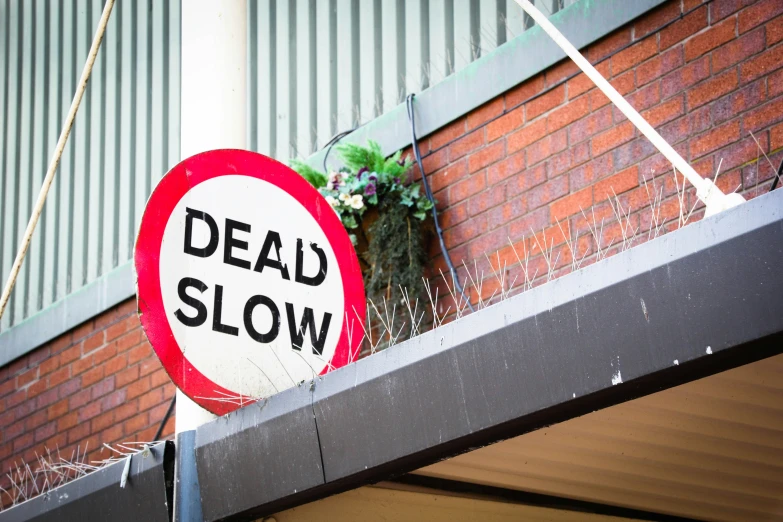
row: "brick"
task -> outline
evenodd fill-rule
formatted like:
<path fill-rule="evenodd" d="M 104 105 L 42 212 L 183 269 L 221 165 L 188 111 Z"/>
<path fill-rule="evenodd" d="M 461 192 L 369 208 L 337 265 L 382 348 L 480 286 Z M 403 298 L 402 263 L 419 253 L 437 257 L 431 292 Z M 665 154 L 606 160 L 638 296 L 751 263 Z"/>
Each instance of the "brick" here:
<path fill-rule="evenodd" d="M 579 73 L 578 75 L 567 82 L 567 91 L 569 100 L 573 99 L 595 87 L 595 85 L 592 80 L 587 77 L 584 73 Z M 596 70 L 605 78 L 609 78 L 611 76 L 610 71 L 610 61 L 605 61 L 595 65 Z"/>
<path fill-rule="evenodd" d="M 63 398 L 68 397 L 74 393 L 81 389 L 81 384 L 80 379 L 76 378 L 72 378 L 58 386 L 58 397 Z"/>
<path fill-rule="evenodd" d="M 68 332 L 61 335 L 52 341 L 49 342 L 50 351 L 52 355 L 57 354 L 69 347 L 73 344 L 72 332 Z"/>
<path fill-rule="evenodd" d="M 465 134 L 466 128 L 466 119 L 460 118 L 454 122 L 440 129 L 429 137 L 430 149 L 431 151 L 435 151 L 458 139 Z"/>
<path fill-rule="evenodd" d="M 91 387 L 91 397 L 93 401 L 111 392 L 115 389 L 115 380 L 113 375 L 104 379 L 99 382 Z"/>
<path fill-rule="evenodd" d="M 109 427 L 113 424 L 114 420 L 114 414 L 112 411 L 108 411 L 99 415 L 95 417 L 91 420 L 91 431 L 94 433 L 105 429 Z"/>
<path fill-rule="evenodd" d="M 126 391 L 128 399 L 132 399 L 137 397 L 148 391 L 150 388 L 149 382 L 149 378 L 143 378 L 134 382 L 127 386 Z"/>
<path fill-rule="evenodd" d="M 46 407 L 49 405 L 55 403 L 59 397 L 58 388 L 49 389 L 41 393 L 36 399 L 36 408 L 42 408 Z"/>
<path fill-rule="evenodd" d="M 555 110 L 547 116 L 547 129 L 550 133 L 560 129 L 577 120 L 587 115 L 590 111 L 589 104 L 589 100 L 588 96 L 583 96 L 571 101 L 562 107 Z"/>
<path fill-rule="evenodd" d="M 63 365 L 67 364 L 81 357 L 81 345 L 79 344 L 65 350 L 60 354 L 60 364 Z"/>
<path fill-rule="evenodd" d="M 594 62 L 603 59 L 632 42 L 632 35 L 630 27 L 615 32 L 603 38 L 597 42 L 589 46 L 586 52 L 586 56 L 589 61 Z"/>
<path fill-rule="evenodd" d="M 79 422 L 82 423 L 93 418 L 101 413 L 101 402 L 91 402 L 86 405 L 78 410 L 78 414 Z"/>
<path fill-rule="evenodd" d="M 39 395 L 45 391 L 48 387 L 46 379 L 40 379 L 30 384 L 27 388 L 27 398 L 31 399 Z"/>
<path fill-rule="evenodd" d="M 660 94 L 659 83 L 656 82 L 639 89 L 631 94 L 626 96 L 626 100 L 638 111 L 642 111 L 660 103 Z M 620 110 L 613 106 L 614 121 L 618 122 L 623 121 L 625 117 Z"/>
<path fill-rule="evenodd" d="M 688 40 L 685 44 L 685 57 L 687 63 L 734 39 L 736 35 L 736 19 L 732 17 L 712 27 Z"/>
<path fill-rule="evenodd" d="M 138 413 L 138 401 L 133 401 L 129 403 L 125 402 L 113 410 L 115 414 L 115 421 L 119 422 L 129 418 Z"/>
<path fill-rule="evenodd" d="M 67 414 L 61 417 L 56 420 L 57 432 L 59 433 L 63 433 L 77 425 L 78 421 L 78 415 L 75 411 Z"/>
<path fill-rule="evenodd" d="M 646 111 L 641 114 L 653 128 L 678 118 L 684 114 L 684 99 L 682 95 L 671 99 L 666 102 Z"/>
<path fill-rule="evenodd" d="M 151 357 L 140 362 L 140 375 L 143 376 L 147 375 L 153 372 L 157 369 L 161 367 L 161 365 L 158 359 L 154 357 Z"/>
<path fill-rule="evenodd" d="M 593 203 L 593 197 L 592 188 L 589 187 L 577 192 L 571 194 L 554 202 L 550 206 L 550 218 L 552 223 L 558 220 L 562 221 L 563 219 L 575 214 L 580 213 L 580 209 L 587 209 L 591 207 Z"/>
<path fill-rule="evenodd" d="M 113 375 L 119 372 L 127 367 L 127 356 L 124 354 L 120 354 L 122 355 L 115 356 L 110 359 L 104 364 L 105 370 L 105 375 Z"/>
<path fill-rule="evenodd" d="M 19 453 L 23 450 L 33 445 L 34 442 L 33 433 L 25 433 L 13 441 L 13 449 L 14 453 Z"/>
<path fill-rule="evenodd" d="M 747 8 L 741 11 L 738 16 L 738 27 L 739 33 L 744 33 L 751 29 L 760 25 L 767 21 L 772 19 L 783 12 L 783 3 L 779 0 L 762 0 Z"/>
<path fill-rule="evenodd" d="M 90 431 L 90 427 L 89 423 L 85 423 L 78 421 L 77 417 L 77 425 L 72 428 L 68 431 L 68 444 L 74 444 L 80 441 L 89 435 Z"/>
<path fill-rule="evenodd" d="M 767 79 L 768 94 L 769 98 L 773 98 L 783 93 L 783 71 L 778 71 L 778 72 L 771 74 Z"/>
<path fill-rule="evenodd" d="M 754 58 L 743 63 L 740 68 L 740 75 L 742 83 L 746 83 L 771 72 L 783 66 L 783 44 L 768 50 Z"/>
<path fill-rule="evenodd" d="M 471 217 L 475 216 L 491 208 L 504 202 L 506 198 L 506 194 L 505 185 L 490 185 L 488 189 L 470 198 L 467 205 L 467 209 Z M 165 375 L 165 382 L 168 382 L 169 378 L 168 375 Z M 153 379 L 152 385 L 155 386 L 155 380 Z"/>
<path fill-rule="evenodd" d="M 770 47 L 783 40 L 783 15 L 778 17 L 766 25 L 766 45 Z M 756 33 L 761 34 L 761 29 L 750 34 Z"/>
<path fill-rule="evenodd" d="M 526 117 L 526 121 L 530 121 L 539 116 L 547 112 L 561 104 L 566 100 L 565 95 L 565 85 L 560 85 L 525 104 Z"/>
<path fill-rule="evenodd" d="M 566 149 L 567 145 L 567 134 L 564 129 L 553 134 L 549 134 L 542 139 L 528 146 L 526 150 L 526 161 L 529 166 L 535 165 L 553 155 Z"/>
<path fill-rule="evenodd" d="M 537 230 L 548 225 L 549 221 L 549 206 L 544 206 L 532 212 L 525 213 L 519 218 L 509 223 L 508 233 L 510 238 L 518 238 L 525 237 L 531 234 L 531 230 Z M 511 209 L 509 209 L 509 217 L 512 214 Z M 518 252 L 523 256 L 523 250 Z"/>
<path fill-rule="evenodd" d="M 657 150 L 648 139 L 644 137 L 640 137 L 613 149 L 612 154 L 615 169 L 620 170 L 637 163 L 654 154 Z"/>
<path fill-rule="evenodd" d="M 485 254 L 494 253 L 502 245 L 507 241 L 508 235 L 507 229 L 505 226 L 483 235 L 470 242 L 468 250 L 468 254 L 470 259 L 476 260 L 484 258 Z M 486 271 L 489 271 L 488 266 Z"/>
<path fill-rule="evenodd" d="M 97 366 L 102 363 L 111 358 L 117 354 L 117 350 L 116 345 L 110 344 L 106 346 L 95 351 L 92 356 L 93 358 L 93 364 Z"/>
<path fill-rule="evenodd" d="M 106 332 L 104 331 L 98 331 L 85 338 L 82 342 L 82 353 L 87 354 L 98 348 L 104 344 Z"/>
<path fill-rule="evenodd" d="M 131 349 L 128 353 L 128 363 L 129 365 L 152 356 L 152 351 L 151 347 L 148 342 L 143 342 L 135 347 Z"/>
<path fill-rule="evenodd" d="M 725 124 L 691 141 L 690 145 L 691 159 L 693 160 L 720 148 L 739 139 L 739 131 L 740 127 L 738 120 Z"/>
<path fill-rule="evenodd" d="M 770 148 L 774 150 L 778 149 L 783 147 L 783 124 L 779 124 L 774 127 L 770 130 Z"/>
<path fill-rule="evenodd" d="M 4 382 L 0 383 L 0 397 L 3 397 L 11 393 L 15 388 L 15 384 L 14 380 L 9 379 Z"/>
<path fill-rule="evenodd" d="M 540 120 L 527 125 L 521 129 L 509 135 L 507 139 L 507 153 L 511 154 L 520 150 L 526 147 L 530 144 L 540 139 L 546 135 L 546 120 Z"/>
<path fill-rule="evenodd" d="M 43 361 L 38 365 L 39 371 L 39 375 L 42 376 L 46 375 L 60 368 L 60 359 L 58 355 L 53 355 Z"/>
<path fill-rule="evenodd" d="M 90 399 L 91 394 L 89 389 L 84 389 L 73 395 L 69 399 L 69 409 L 74 410 L 88 403 Z"/>
<path fill-rule="evenodd" d="M 48 386 L 53 387 L 58 385 L 66 381 L 71 377 L 70 372 L 70 367 L 64 367 L 50 374 L 48 378 Z"/>
<path fill-rule="evenodd" d="M 105 369 L 103 366 L 99 366 L 87 371 L 83 373 L 81 377 L 82 381 L 82 386 L 86 388 L 99 381 L 104 378 L 105 373 Z"/>
<path fill-rule="evenodd" d="M 574 123 L 568 127 L 568 136 L 569 142 L 572 146 L 589 138 L 597 133 L 610 127 L 612 123 L 612 111 L 611 107 L 605 107 Z"/>
<path fill-rule="evenodd" d="M 631 70 L 613 79 L 609 82 L 620 94 L 625 95 L 634 90 L 635 86 L 635 71 Z M 609 99 L 599 90 L 595 89 L 589 93 L 591 108 L 594 111 L 601 107 L 610 103 Z"/>
<path fill-rule="evenodd" d="M 631 167 L 605 179 L 595 184 L 593 188 L 594 199 L 596 203 L 603 201 L 613 196 L 613 194 L 620 194 L 639 186 L 638 166 L 635 165 Z"/>
<path fill-rule="evenodd" d="M 578 66 L 573 61 L 568 58 L 547 69 L 544 73 L 546 86 L 549 87 L 559 83 L 563 81 L 567 78 L 576 75 L 580 70 Z"/>
<path fill-rule="evenodd" d="M 634 26 L 634 37 L 638 39 L 651 33 L 659 29 L 664 25 L 674 20 L 680 16 L 681 12 L 679 2 L 668 2 L 646 14 L 637 21 Z"/>
<path fill-rule="evenodd" d="M 705 6 L 696 10 L 685 16 L 680 20 L 665 28 L 660 33 L 660 50 L 666 49 L 692 35 L 698 32 L 707 26 L 707 7 Z"/>
<path fill-rule="evenodd" d="M 511 198 L 517 196 L 546 181 L 547 177 L 547 171 L 546 164 L 541 164 L 535 167 L 529 168 L 519 173 L 509 180 L 507 187 L 507 198 Z"/>
<path fill-rule="evenodd" d="M 526 194 L 528 209 L 534 209 L 547 204 L 567 194 L 569 189 L 568 176 L 562 176 L 550 180 L 543 184 L 533 188 Z"/>
<path fill-rule="evenodd" d="M 25 386 L 38 379 L 38 368 L 34 367 L 17 376 L 16 381 L 16 387 L 21 388 Z"/>
<path fill-rule="evenodd" d="M 543 75 L 538 75 L 524 82 L 518 86 L 513 88 L 505 93 L 505 104 L 506 110 L 519 106 L 526 102 L 543 90 L 544 86 L 544 79 Z"/>
<path fill-rule="evenodd" d="M 713 73 L 717 73 L 731 66 L 741 62 L 763 50 L 765 46 L 764 31 L 764 27 L 751 32 L 712 51 L 712 61 Z"/>
<path fill-rule="evenodd" d="M 7 396 L 5 400 L 5 406 L 7 410 L 25 401 L 26 397 L 26 390 L 19 390 Z"/>
<path fill-rule="evenodd" d="M 436 194 L 441 190 L 467 177 L 468 175 L 467 161 L 463 159 L 463 160 L 453 163 L 442 169 L 432 173 L 429 177 L 430 184 L 432 191 Z"/>
<path fill-rule="evenodd" d="M 487 171 L 488 184 L 491 186 L 496 184 L 505 179 L 519 172 L 525 168 L 525 155 L 523 150 L 514 154 L 509 155 L 501 161 L 489 167 Z"/>
<path fill-rule="evenodd" d="M 766 169 L 770 168 L 762 154 L 770 149 L 766 131 L 756 136 L 761 146 L 761 150 L 750 135 L 748 135 L 734 143 L 731 144 L 720 152 L 721 164 L 721 172 L 725 172 L 748 163 L 754 163 L 759 159 L 762 169 Z M 729 190 L 734 190 L 735 185 Z"/>
<path fill-rule="evenodd" d="M 710 19 L 713 24 L 729 16 L 745 6 L 749 5 L 756 0 L 722 0 L 718 2 L 711 2 L 710 7 Z"/>
<path fill-rule="evenodd" d="M 783 119 L 783 99 L 778 99 L 772 102 L 753 110 L 745 115 L 743 119 L 743 126 L 744 132 L 754 132 L 758 130 L 771 125 Z"/>
<path fill-rule="evenodd" d="M 720 75 L 703 82 L 687 92 L 687 99 L 688 109 L 692 110 L 716 99 L 735 90 L 739 83 L 736 69 L 732 69 Z"/>
<path fill-rule="evenodd" d="M 117 388 L 122 387 L 138 379 L 139 377 L 139 367 L 140 366 L 136 365 L 120 372 L 115 376 L 115 382 Z"/>
<path fill-rule="evenodd" d="M 113 340 L 128 332 L 140 327 L 140 323 L 138 318 L 136 315 L 132 315 L 108 327 L 105 332 L 106 343 Z"/>
<path fill-rule="evenodd" d="M 664 77 L 661 83 L 662 99 L 666 99 L 694 85 L 710 76 L 709 56 L 706 56 L 688 64 Z"/>
<path fill-rule="evenodd" d="M 487 231 L 487 223 L 485 213 L 445 231 L 444 234 L 444 241 L 449 249 L 464 243 Z M 140 405 L 140 409 L 143 409 Z"/>
<path fill-rule="evenodd" d="M 90 334 L 95 331 L 95 326 L 94 321 L 90 320 L 83 323 L 73 330 L 72 335 L 72 341 L 76 342 L 80 341 Z"/>
<path fill-rule="evenodd" d="M 679 118 L 665 125 L 658 129 L 659 134 L 668 142 L 673 145 L 681 142 L 686 139 L 691 135 L 690 128 L 690 122 L 687 114 L 685 117 Z"/>
<path fill-rule="evenodd" d="M 653 37 L 645 39 L 618 53 L 612 56 L 611 61 L 611 66 L 612 74 L 615 76 L 639 64 L 655 55 L 658 51 L 658 39 Z"/>
<path fill-rule="evenodd" d="M 449 155 L 450 161 L 454 161 L 479 148 L 485 144 L 485 132 L 483 128 L 480 128 L 455 141 L 449 145 Z"/>
<path fill-rule="evenodd" d="M 486 188 L 486 176 L 484 172 L 479 172 L 462 181 L 461 181 L 450 187 L 449 192 L 449 202 L 453 204 L 480 192 Z"/>
<path fill-rule="evenodd" d="M 448 159 L 448 148 L 443 148 L 422 158 L 422 163 L 426 173 L 431 173 L 444 167 L 449 164 Z"/>
<path fill-rule="evenodd" d="M 47 409 L 47 420 L 52 420 L 56 419 L 65 414 L 69 411 L 67 399 L 63 399 L 51 405 Z"/>
<path fill-rule="evenodd" d="M 467 220 L 469 216 L 468 209 L 468 202 L 466 201 L 455 206 L 451 206 L 447 208 L 439 215 L 441 227 L 445 230 Z M 150 376 L 154 379 L 157 371 Z"/>
<path fill-rule="evenodd" d="M 467 115 L 467 129 L 472 130 L 503 114 L 504 110 L 504 97 L 498 97 L 491 101 L 474 110 Z"/>
<path fill-rule="evenodd" d="M 621 144 L 631 140 L 634 136 L 635 129 L 631 122 L 626 121 L 594 137 L 591 142 L 593 156 L 596 157 L 613 148 Z"/>
<path fill-rule="evenodd" d="M 524 106 L 520 106 L 487 124 L 486 128 L 487 138 L 487 142 L 492 142 L 508 134 L 515 129 L 521 127 L 524 123 Z"/>
<path fill-rule="evenodd" d="M 45 410 L 41 411 L 39 410 L 34 413 L 26 418 L 24 422 L 24 427 L 25 431 L 31 431 L 48 421 L 47 414 Z"/>
<path fill-rule="evenodd" d="M 93 357 L 89 355 L 75 361 L 71 364 L 69 366 L 71 370 L 71 376 L 77 376 L 90 369 L 94 367 Z"/>
<path fill-rule="evenodd" d="M 505 156 L 505 141 L 498 141 L 481 149 L 468 156 L 468 170 L 471 174 L 488 166 L 498 161 Z"/>
<path fill-rule="evenodd" d="M 647 61 L 639 65 L 636 69 L 636 80 L 638 86 L 642 86 L 654 80 L 661 78 L 666 74 L 680 67 L 684 64 L 684 52 L 682 46 L 677 46 L 659 54 Z"/>
<path fill-rule="evenodd" d="M 555 177 L 568 171 L 572 167 L 573 157 L 573 150 L 566 150 L 558 154 L 553 155 L 547 163 L 550 177 Z"/>
<path fill-rule="evenodd" d="M 56 422 L 50 422 L 36 429 L 34 437 L 35 438 L 35 442 L 39 443 L 55 435 L 56 431 Z"/>

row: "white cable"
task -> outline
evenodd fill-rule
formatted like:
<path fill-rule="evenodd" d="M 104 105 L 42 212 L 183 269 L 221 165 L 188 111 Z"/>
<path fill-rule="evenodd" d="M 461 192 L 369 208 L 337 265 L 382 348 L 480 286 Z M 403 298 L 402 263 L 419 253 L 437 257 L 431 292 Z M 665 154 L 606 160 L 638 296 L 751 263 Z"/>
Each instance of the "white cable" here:
<path fill-rule="evenodd" d="M 37 199 L 36 204 L 25 231 L 20 248 L 13 264 L 9 278 L 5 285 L 0 303 L 0 318 L 2 318 L 23 261 L 30 245 L 31 239 L 37 224 L 66 143 L 70 133 L 97 55 L 100 45 L 102 41 L 115 0 L 107 0 L 84 67 L 65 122 Z"/>
<path fill-rule="evenodd" d="M 711 180 L 701 177 L 653 128 L 604 78 L 536 7 L 527 0 L 515 0 L 522 8 L 558 45 L 614 104 L 636 127 L 672 164 L 697 190 L 697 196 L 704 202 L 707 207 L 705 215 L 709 216 L 727 208 L 735 206 L 745 201 L 741 195 L 734 193 L 725 196 Z"/>

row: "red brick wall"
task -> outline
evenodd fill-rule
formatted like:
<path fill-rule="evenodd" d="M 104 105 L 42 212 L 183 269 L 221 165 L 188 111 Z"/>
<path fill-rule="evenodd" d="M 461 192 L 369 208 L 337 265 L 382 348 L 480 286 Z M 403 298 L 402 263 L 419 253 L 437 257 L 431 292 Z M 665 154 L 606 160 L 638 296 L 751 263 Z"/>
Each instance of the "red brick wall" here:
<path fill-rule="evenodd" d="M 633 207 L 632 219 L 645 240 L 649 222 L 648 198 L 640 180 L 654 175 L 658 183 L 665 181 L 663 212 L 671 227 L 676 227 L 678 206 L 669 165 L 570 62 L 564 62 L 529 80 L 421 141 L 425 168 L 439 201 L 446 242 L 456 263 L 480 260 L 499 249 L 511 280 L 520 273 L 516 258 L 507 246 L 509 237 L 519 248 L 531 250 L 531 267 L 538 267 L 539 280 L 545 273 L 540 252 L 533 248 L 530 229 L 547 230 L 547 238 L 555 239 L 562 273 L 568 271 L 569 255 L 555 221 L 563 221 L 566 236 L 580 232 L 580 253 L 591 247 L 579 208 L 594 208 L 598 219 L 611 217 L 607 195 L 613 187 L 624 205 Z M 748 198 L 769 189 L 773 172 L 748 133 L 753 132 L 776 166 L 783 156 L 783 33 L 783 0 L 674 0 L 589 47 L 585 55 L 702 175 L 713 175 L 722 159 L 719 186 L 726 191 L 739 187 Z M 58 447 L 68 455 L 73 448 L 89 446 L 92 458 L 102 458 L 100 444 L 152 438 L 175 391 L 142 333 L 131 299 L 0 370 L 0 460 L 3 476 L 15 458 L 33 462 L 35 452 Z M 617 224 L 606 221 L 604 242 L 617 235 Z M 436 243 L 432 244 L 436 267 L 445 268 Z M 492 278 L 483 286 L 486 297 L 498 288 Z M 173 421 L 168 422 L 164 435 L 173 433 Z M 695 197 L 689 190 L 688 209 Z"/>
<path fill-rule="evenodd" d="M 7 488 L 6 474 L 14 462 L 34 463 L 38 454 L 59 448 L 63 456 L 70 458 L 73 449 L 88 450 L 88 460 L 100 460 L 110 456 L 107 450 L 101 451 L 103 443 L 152 440 L 164 416 L 174 392 L 174 387 L 152 351 L 141 329 L 135 307 L 135 299 L 131 299 L 85 323 L 0 370 L 0 460 L 2 464 L 0 486 Z M 164 437 L 173 434 L 173 415 L 164 428 Z"/>
<path fill-rule="evenodd" d="M 579 233 L 580 254 L 589 251 L 585 264 L 592 262 L 594 249 L 579 208 L 594 209 L 598 220 L 605 217 L 604 244 L 620 233 L 607 199 L 613 188 L 626 210 L 630 204 L 632 222 L 641 232 L 637 242 L 646 240 L 650 224 L 649 200 L 641 178 L 665 185 L 662 212 L 669 229 L 676 228 L 679 209 L 671 166 L 570 60 L 562 62 L 491 101 L 421 141 L 423 163 L 439 203 L 445 240 L 455 264 L 477 260 L 486 277 L 491 275 L 484 256 L 500 250 L 500 267 L 507 263 L 508 281 L 521 277 L 516 257 L 509 247 L 509 237 L 521 256 L 525 247 L 531 253 L 530 267 L 545 279 L 546 268 L 530 229 L 540 235 L 543 228 L 559 253 L 558 274 L 569 271 L 570 255 L 556 221 L 563 225 L 566 238 Z M 704 176 L 713 176 L 722 160 L 718 185 L 725 191 L 739 190 L 748 198 L 767 191 L 775 174 L 750 135 L 751 131 L 777 168 L 783 154 L 783 62 L 783 0 L 673 0 L 588 47 L 584 54 L 630 103 Z M 482 293 L 487 297 L 499 288 L 493 275 L 486 280 Z M 432 244 L 436 270 L 447 270 L 436 244 Z M 696 202 L 694 190 L 687 190 L 687 210 Z M 697 204 L 694 221 L 704 213 Z M 453 303 L 446 297 L 443 309 Z"/>

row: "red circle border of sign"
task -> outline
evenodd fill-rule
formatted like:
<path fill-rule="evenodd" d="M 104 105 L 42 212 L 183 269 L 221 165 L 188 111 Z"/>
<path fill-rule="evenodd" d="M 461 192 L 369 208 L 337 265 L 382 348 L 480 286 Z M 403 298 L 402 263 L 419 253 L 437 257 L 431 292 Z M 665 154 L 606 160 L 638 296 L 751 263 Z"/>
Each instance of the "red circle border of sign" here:
<path fill-rule="evenodd" d="M 323 230 L 335 255 L 342 279 L 345 302 L 343 326 L 331 364 L 336 369 L 355 359 L 359 347 L 357 329 L 353 328 L 355 347 L 349 347 L 349 325 L 345 318 L 357 317 L 359 324 L 350 323 L 362 330 L 365 320 L 365 295 L 360 267 L 352 243 L 339 218 L 323 197 L 305 180 L 285 165 L 263 155 L 244 150 L 222 149 L 200 153 L 180 162 L 165 175 L 153 191 L 144 210 L 134 253 L 134 260 L 137 276 L 138 309 L 142 326 L 152 346 L 175 385 L 198 404 L 216 415 L 224 415 L 239 408 L 238 404 L 209 398 L 219 399 L 238 394 L 215 383 L 200 372 L 186 359 L 176 341 L 164 309 L 160 281 L 160 253 L 164 232 L 169 219 L 177 204 L 188 191 L 204 181 L 225 175 L 247 175 L 270 183 L 285 191 L 305 207 Z M 328 372 L 328 364 L 322 373 Z"/>

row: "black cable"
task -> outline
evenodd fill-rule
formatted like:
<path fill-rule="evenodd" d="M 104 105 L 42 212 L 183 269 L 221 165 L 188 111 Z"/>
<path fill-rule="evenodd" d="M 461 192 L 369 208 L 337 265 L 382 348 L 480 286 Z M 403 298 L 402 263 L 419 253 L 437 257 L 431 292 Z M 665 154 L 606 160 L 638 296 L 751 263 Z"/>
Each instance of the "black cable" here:
<path fill-rule="evenodd" d="M 173 411 L 176 401 L 176 392 L 171 401 L 168 409 L 162 420 L 160 425 L 153 440 L 154 441 L 158 441 L 162 434 L 164 428 Z"/>
<path fill-rule="evenodd" d="M 438 215 L 434 197 L 423 166 L 415 130 L 415 119 L 413 109 L 413 100 L 415 95 L 412 93 L 407 96 L 406 100 L 407 112 L 411 129 L 411 133 L 412 147 L 415 159 L 420 171 L 427 198 L 432 204 L 432 215 L 441 250 L 450 272 L 455 286 L 458 291 L 462 295 L 471 311 L 476 312 L 465 293 L 455 269 L 444 241 L 442 230 L 439 223 Z"/>
<path fill-rule="evenodd" d="M 326 150 L 323 161 L 323 169 L 324 173 L 328 173 L 326 164 L 330 153 L 333 146 L 338 143 L 340 139 L 349 134 L 355 131 L 359 127 L 356 127 L 349 130 L 343 131 L 336 134 L 325 144 Z"/>
<path fill-rule="evenodd" d="M 771 186 L 770 191 L 770 192 L 774 190 L 777 186 L 778 182 L 783 174 L 783 159 L 777 171 L 777 174 Z"/>

